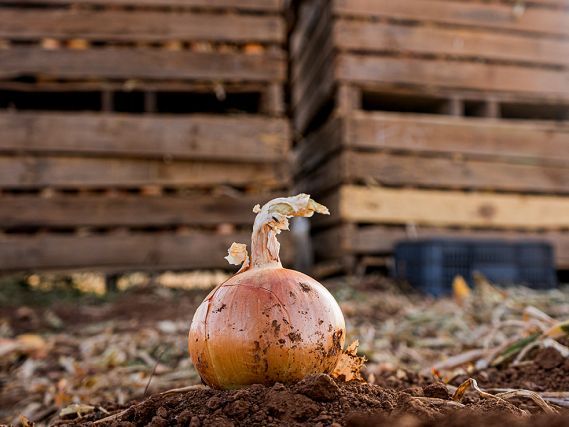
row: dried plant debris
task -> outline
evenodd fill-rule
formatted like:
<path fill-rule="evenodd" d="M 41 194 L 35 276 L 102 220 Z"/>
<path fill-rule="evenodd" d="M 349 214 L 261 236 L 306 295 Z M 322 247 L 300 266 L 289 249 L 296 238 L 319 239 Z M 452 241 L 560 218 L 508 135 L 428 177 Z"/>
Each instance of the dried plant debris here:
<path fill-rule="evenodd" d="M 54 301 L 47 305 L 22 304 L 0 306 L 0 422 L 18 425 L 82 422 L 100 420 L 124 412 L 135 425 L 142 419 L 149 422 L 141 407 L 157 411 L 168 402 L 181 406 L 182 399 L 194 398 L 201 409 L 175 415 L 181 424 L 204 425 L 221 421 L 245 426 L 239 414 L 259 417 L 258 425 L 278 425 L 300 423 L 358 425 L 350 413 L 379 411 L 368 425 L 383 425 L 385 416 L 395 425 L 404 425 L 401 416 L 419 417 L 418 425 L 427 425 L 448 411 L 485 410 L 496 407 L 515 417 L 569 410 L 569 338 L 567 334 L 569 314 L 569 288 L 546 291 L 535 291 L 525 288 L 498 289 L 479 275 L 475 283 L 457 282 L 453 297 L 436 300 L 412 293 L 384 278 L 367 277 L 358 282 L 344 279 L 326 283 L 339 301 L 347 321 L 348 343 L 359 339 L 359 347 L 348 346 L 344 367 L 339 366 L 333 379 L 318 379 L 303 385 L 248 388 L 242 399 L 237 392 L 218 392 L 202 386 L 187 354 L 187 334 L 193 312 L 208 291 L 204 288 L 183 291 L 145 282 L 111 299 Z M 460 400 L 450 399 L 456 390 L 469 379 L 474 380 L 482 394 L 469 383 Z M 191 288 L 191 283 L 171 274 L 171 281 L 184 282 L 184 288 Z M 153 421 L 176 425 L 169 415 Z M 277 398 L 285 398 L 289 406 L 277 403 Z M 456 425 L 449 421 L 441 421 L 442 425 Z"/>

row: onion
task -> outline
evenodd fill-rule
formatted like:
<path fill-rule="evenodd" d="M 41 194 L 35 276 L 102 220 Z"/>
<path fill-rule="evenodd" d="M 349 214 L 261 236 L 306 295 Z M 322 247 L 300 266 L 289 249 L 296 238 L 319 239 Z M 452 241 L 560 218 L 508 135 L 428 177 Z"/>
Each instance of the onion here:
<path fill-rule="evenodd" d="M 253 228 L 250 260 L 244 244 L 233 243 L 226 258 L 232 264 L 243 264 L 238 273 L 217 287 L 206 297 L 194 315 L 189 334 L 189 350 L 192 361 L 204 382 L 211 387 L 229 389 L 256 383 L 269 385 L 278 382 L 293 382 L 311 374 L 332 372 L 342 351 L 345 337 L 345 322 L 341 311 L 333 296 L 320 283 L 300 272 L 283 268 L 279 258 L 279 244 L 276 237 L 282 230 L 288 230 L 288 218 L 295 216 L 311 217 L 315 212 L 328 214 L 327 208 L 317 203 L 304 193 L 294 197 L 273 199 L 261 208 L 257 205 L 253 210 L 257 215 Z"/>

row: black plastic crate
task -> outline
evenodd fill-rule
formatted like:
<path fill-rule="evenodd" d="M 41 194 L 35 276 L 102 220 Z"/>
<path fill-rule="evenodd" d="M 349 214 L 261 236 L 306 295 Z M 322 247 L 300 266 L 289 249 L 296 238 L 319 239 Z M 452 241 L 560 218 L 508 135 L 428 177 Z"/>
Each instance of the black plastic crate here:
<path fill-rule="evenodd" d="M 471 283 L 474 271 L 482 272 L 491 282 L 504 286 L 519 284 L 538 289 L 550 289 L 557 286 L 553 248 L 547 242 L 537 241 L 511 241 L 468 239 L 419 239 L 399 242 L 395 248 L 395 277 L 408 281 L 413 286 L 430 295 L 441 296 L 451 293 L 453 279 L 458 275 L 462 276 Z"/>

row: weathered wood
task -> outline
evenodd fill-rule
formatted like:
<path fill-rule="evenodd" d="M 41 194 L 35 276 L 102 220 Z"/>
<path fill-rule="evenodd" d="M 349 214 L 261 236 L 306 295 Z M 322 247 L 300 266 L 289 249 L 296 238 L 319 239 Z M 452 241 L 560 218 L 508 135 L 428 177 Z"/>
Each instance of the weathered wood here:
<path fill-rule="evenodd" d="M 39 188 L 49 186 L 65 188 L 84 187 L 136 187 L 147 185 L 207 187 L 224 184 L 238 186 L 256 187 L 267 189 L 286 186 L 288 182 L 288 174 L 287 165 L 279 163 L 275 164 L 267 163 L 258 164 L 227 162 L 182 161 L 176 160 L 168 161 L 137 159 L 95 158 L 62 157 L 0 156 L 0 188 Z"/>
<path fill-rule="evenodd" d="M 526 63 L 549 64 L 565 66 L 569 65 L 569 40 L 563 40 L 495 32 L 491 32 L 453 27 L 449 28 L 429 26 L 414 26 L 368 21 L 337 19 L 333 31 L 336 47 L 343 50 L 351 50 L 373 52 L 409 52 L 423 54 L 434 54 L 448 56 L 454 55 L 469 58 L 482 58 L 491 60 L 510 61 L 516 61 Z"/>
<path fill-rule="evenodd" d="M 460 119 L 434 115 L 412 114 L 381 112 L 357 112 L 345 120 L 346 133 L 344 145 L 355 149 L 376 150 L 390 149 L 394 150 L 417 151 L 425 153 L 448 153 L 487 158 L 497 160 L 526 161 L 563 165 L 569 164 L 569 126 L 564 123 L 546 123 L 537 121 L 503 120 L 499 121 L 472 117 Z M 319 143 L 319 149 L 328 149 L 328 144 Z M 313 155 L 310 151 L 305 155 Z M 312 149 L 318 148 L 313 144 Z"/>
<path fill-rule="evenodd" d="M 522 9 L 520 14 L 509 4 L 474 2 L 456 2 L 444 0 L 407 0 L 394 2 L 390 0 L 334 0 L 333 5 L 336 14 L 344 16 L 353 16 L 369 18 L 373 16 L 394 18 L 408 20 L 466 25 L 475 27 L 513 30 L 523 32 L 539 33 L 557 35 L 569 35 L 569 12 L 562 10 L 529 7 Z"/>
<path fill-rule="evenodd" d="M 349 149 L 361 151 L 383 151 L 412 152 L 426 154 L 446 154 L 452 158 L 459 156 L 468 159 L 488 160 L 494 162 L 563 167 L 569 166 L 569 126 L 562 123 L 546 123 L 534 121 L 506 120 L 497 121 L 480 118 L 451 118 L 435 115 L 381 112 L 355 112 L 348 116 L 333 118 L 319 130 L 309 135 L 299 142 L 296 155 L 297 175 L 308 174 L 325 160 L 342 149 Z"/>
<path fill-rule="evenodd" d="M 177 7 L 213 9 L 232 9 L 248 11 L 282 12 L 284 9 L 284 0 L 17 0 L 18 3 L 22 5 L 30 4 L 35 5 L 39 4 L 50 5 L 91 5 L 110 6 L 153 7 Z M 6 4 L 13 5 L 15 0 L 0 0 L 0 4 Z"/>
<path fill-rule="evenodd" d="M 303 52 L 306 45 L 311 38 L 313 34 L 323 8 L 325 4 L 325 0 L 305 0 L 300 3 L 298 17 L 292 32 L 291 31 L 289 46 L 290 56 L 293 60 L 297 60 L 299 55 Z"/>
<path fill-rule="evenodd" d="M 224 223 L 250 226 L 255 218 L 251 208 L 258 203 L 262 204 L 274 197 L 265 194 L 257 195 L 223 196 L 219 195 L 157 196 L 120 195 L 116 196 L 102 195 L 58 195 L 46 198 L 35 195 L 1 195 L 0 200 L 0 227 L 5 229 L 36 228 L 113 227 L 150 227 L 187 225 L 188 226 L 213 226 Z"/>
<path fill-rule="evenodd" d="M 45 270 L 69 270 L 85 268 L 110 271 L 179 269 L 181 270 L 219 268 L 234 270 L 234 266 L 230 266 L 224 258 L 232 242 L 249 242 L 250 232 L 242 232 L 225 235 L 205 232 L 192 231 L 187 234 L 178 234 L 172 232 L 105 234 L 82 236 L 50 234 L 28 235 L 10 235 L 0 237 L 0 271 Z M 292 245 L 283 243 L 282 260 L 286 264 L 292 261 Z"/>
<path fill-rule="evenodd" d="M 311 88 L 306 93 L 305 99 L 295 108 L 295 112 L 293 120 L 294 130 L 300 134 L 303 134 L 321 107 L 328 101 L 333 102 L 332 97 L 335 86 L 334 75 L 334 71 L 333 67 L 324 67 L 323 73 L 319 77 L 316 86 Z"/>
<path fill-rule="evenodd" d="M 263 162 L 280 161 L 289 151 L 290 138 L 287 120 L 254 116 L 218 116 L 197 114 L 185 116 L 148 116 L 120 114 L 19 112 L 15 113 L 0 113 L 0 152 L 68 154 L 187 159 L 211 159 L 253 162 Z"/>
<path fill-rule="evenodd" d="M 520 164 L 509 164 L 492 161 L 413 156 L 382 153 L 362 153 L 345 151 L 334 157 L 315 171 L 302 179 L 299 184 L 300 190 L 312 194 L 318 194 L 343 184 L 372 182 L 390 186 L 411 186 L 427 188 L 493 190 L 501 191 L 569 194 L 569 163 L 562 167 Z"/>
<path fill-rule="evenodd" d="M 171 40 L 249 43 L 257 42 L 266 43 L 283 43 L 285 35 L 284 20 L 277 16 L 254 16 L 250 15 L 174 12 L 62 9 L 26 9 L 4 8 L 0 14 L 0 37 L 13 40 L 26 40 L 46 38 L 69 38 L 76 37 L 87 40 L 110 41 L 167 41 Z"/>
<path fill-rule="evenodd" d="M 333 117 L 320 128 L 304 137 L 297 145 L 295 152 L 295 169 L 294 173 L 299 176 L 308 173 L 323 162 L 327 158 L 341 148 L 345 139 L 344 120 L 341 118 Z"/>
<path fill-rule="evenodd" d="M 184 51 L 169 51 L 158 49 L 137 49 L 115 48 L 77 50 L 43 50 L 27 47 L 0 50 L 0 78 L 12 78 L 24 75 L 38 75 L 62 78 L 86 78 L 95 77 L 115 79 L 154 78 L 188 79 L 244 81 L 284 81 L 286 74 L 285 56 L 281 52 L 268 52 L 264 54 L 252 55 L 237 53 L 198 52 Z"/>
<path fill-rule="evenodd" d="M 339 191 L 338 198 L 329 206 L 337 212 L 337 216 L 345 221 L 365 223 L 400 224 L 411 224 L 437 226 L 466 226 L 493 228 L 558 229 L 569 228 L 569 197 L 533 196 L 506 194 L 497 194 L 477 192 L 467 193 L 463 192 L 409 189 L 393 189 L 374 187 L 343 186 Z"/>
<path fill-rule="evenodd" d="M 414 227 L 412 232 L 404 227 L 390 227 L 375 225 L 347 230 L 348 223 L 317 232 L 313 237 L 314 245 L 317 258 L 322 259 L 338 258 L 347 254 L 370 255 L 387 255 L 391 253 L 396 243 L 401 240 L 419 238 L 446 238 L 459 237 L 481 239 L 528 240 L 544 240 L 550 243 L 554 249 L 557 269 L 569 269 L 569 232 L 546 232 L 542 233 L 486 230 L 451 229 L 428 227 Z"/>
<path fill-rule="evenodd" d="M 450 88 L 465 88 L 475 90 L 517 92 L 528 94 L 548 94 L 558 96 L 565 99 L 569 99 L 569 74 L 565 71 L 522 67 L 516 66 L 436 60 L 426 60 L 410 58 L 395 58 L 348 54 L 340 54 L 338 58 L 336 73 L 336 79 L 349 83 L 380 83 L 409 84 L 427 86 L 436 86 Z"/>
<path fill-rule="evenodd" d="M 291 54 L 291 75 L 290 77 L 291 83 L 295 83 L 298 78 L 302 77 L 303 74 L 307 73 L 317 60 L 324 50 L 322 46 L 333 45 L 333 41 L 331 34 L 333 18 L 329 7 L 321 6 L 317 21 L 313 24 L 310 33 L 305 35 L 301 48 L 297 54 Z M 297 32 L 294 31 L 291 40 Z"/>

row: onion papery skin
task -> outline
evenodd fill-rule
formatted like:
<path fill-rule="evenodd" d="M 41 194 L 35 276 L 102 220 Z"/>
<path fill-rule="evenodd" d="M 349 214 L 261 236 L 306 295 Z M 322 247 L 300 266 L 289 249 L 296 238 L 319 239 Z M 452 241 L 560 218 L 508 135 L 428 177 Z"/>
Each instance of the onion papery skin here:
<path fill-rule="evenodd" d="M 327 289 L 315 280 L 300 272 L 279 267 L 270 266 L 262 268 L 254 268 L 235 275 L 214 289 L 202 303 L 195 313 L 189 333 L 189 351 L 193 363 L 204 382 L 214 388 L 231 389 L 257 383 L 269 385 L 278 382 L 286 383 L 297 381 L 308 375 L 318 373 L 330 373 L 336 365 L 344 344 L 345 336 L 345 322 L 339 306 Z"/>

